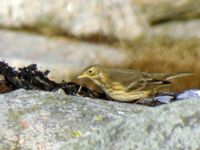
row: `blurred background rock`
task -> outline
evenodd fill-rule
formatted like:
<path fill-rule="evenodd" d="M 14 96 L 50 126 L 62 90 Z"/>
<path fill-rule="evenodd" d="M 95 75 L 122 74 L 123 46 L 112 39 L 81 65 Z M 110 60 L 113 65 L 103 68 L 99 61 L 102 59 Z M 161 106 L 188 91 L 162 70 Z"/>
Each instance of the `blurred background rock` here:
<path fill-rule="evenodd" d="M 185 71 L 196 72 L 196 76 L 180 79 L 170 90 L 178 91 L 188 88 L 200 88 L 200 82 L 199 77 L 200 66 L 198 62 L 200 58 L 200 0 L 181 0 L 177 1 L 171 0 L 84 0 L 37 0 L 39 1 L 23 0 L 14 1 L 8 0 L 0 0 L 0 24 L 1 28 L 0 33 L 0 59 L 5 61 L 12 65 L 17 67 L 27 65 L 31 63 L 36 63 L 43 69 L 49 69 L 51 72 L 50 77 L 58 81 L 64 80 L 70 80 L 86 66 L 94 64 L 99 64 L 108 66 L 119 67 L 134 68 L 151 72 L 176 72 Z"/>

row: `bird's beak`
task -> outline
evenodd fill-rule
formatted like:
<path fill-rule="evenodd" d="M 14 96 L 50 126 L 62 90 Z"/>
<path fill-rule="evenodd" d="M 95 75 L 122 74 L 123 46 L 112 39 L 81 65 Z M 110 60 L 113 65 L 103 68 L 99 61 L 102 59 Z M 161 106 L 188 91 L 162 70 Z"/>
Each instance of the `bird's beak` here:
<path fill-rule="evenodd" d="M 82 75 L 77 76 L 77 79 L 85 78 L 88 77 L 84 74 L 80 74 Z"/>

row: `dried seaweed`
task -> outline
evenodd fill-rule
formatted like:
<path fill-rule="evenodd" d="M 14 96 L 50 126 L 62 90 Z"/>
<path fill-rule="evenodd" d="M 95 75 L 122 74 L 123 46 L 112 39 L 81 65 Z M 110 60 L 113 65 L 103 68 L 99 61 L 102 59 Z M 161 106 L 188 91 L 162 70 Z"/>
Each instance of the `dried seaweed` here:
<path fill-rule="evenodd" d="M 36 90 L 51 91 L 55 91 L 61 88 L 62 89 L 64 90 L 66 94 L 71 95 L 78 95 L 96 98 L 100 97 L 99 96 L 98 94 L 92 91 L 85 87 L 82 87 L 80 91 L 80 85 L 77 84 L 72 82 L 67 82 L 63 81 L 62 83 L 58 83 L 49 79 L 48 77 L 49 71 L 47 70 L 43 72 L 38 70 L 36 64 L 32 64 L 27 66 L 27 67 L 18 68 L 18 70 L 10 66 L 6 63 L 2 61 L 0 61 L 0 75 L 4 78 L 0 83 L 0 93 L 11 91 L 22 88 L 28 90 Z"/>

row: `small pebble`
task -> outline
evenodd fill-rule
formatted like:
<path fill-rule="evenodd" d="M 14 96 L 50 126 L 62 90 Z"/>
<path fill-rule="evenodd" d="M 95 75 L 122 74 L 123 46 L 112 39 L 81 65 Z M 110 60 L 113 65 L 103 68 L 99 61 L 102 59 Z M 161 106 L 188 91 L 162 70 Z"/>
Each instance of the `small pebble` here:
<path fill-rule="evenodd" d="M 200 90 L 198 89 L 190 89 L 192 90 L 187 90 L 183 92 L 181 92 L 181 93 L 177 95 L 176 100 L 179 100 L 191 98 L 200 98 Z"/>
<path fill-rule="evenodd" d="M 164 95 L 162 96 L 158 96 L 154 98 L 154 102 L 155 101 L 166 104 L 170 103 L 174 97 L 170 95 Z"/>

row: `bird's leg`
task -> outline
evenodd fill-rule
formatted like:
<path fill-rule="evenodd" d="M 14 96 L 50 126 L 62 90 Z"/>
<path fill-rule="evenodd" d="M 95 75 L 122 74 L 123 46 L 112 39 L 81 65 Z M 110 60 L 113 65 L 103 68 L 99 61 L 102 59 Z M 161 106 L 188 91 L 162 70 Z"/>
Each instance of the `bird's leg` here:
<path fill-rule="evenodd" d="M 154 88 L 153 91 L 153 101 L 155 101 L 156 88 Z"/>
<path fill-rule="evenodd" d="M 77 96 L 81 96 L 80 93 L 82 88 L 81 84 L 76 94 Z"/>

